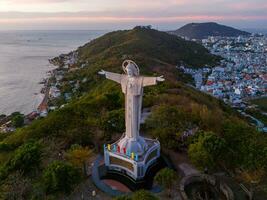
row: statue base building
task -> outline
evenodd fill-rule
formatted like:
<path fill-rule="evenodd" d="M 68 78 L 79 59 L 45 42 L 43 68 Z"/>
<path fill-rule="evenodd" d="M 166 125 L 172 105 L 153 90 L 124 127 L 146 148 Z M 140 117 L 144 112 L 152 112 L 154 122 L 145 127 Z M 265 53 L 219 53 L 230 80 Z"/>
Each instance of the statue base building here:
<path fill-rule="evenodd" d="M 110 145 L 104 145 L 104 154 L 105 166 L 110 170 L 114 170 L 127 175 L 135 180 L 139 180 L 145 177 L 147 171 L 150 166 L 157 162 L 157 160 L 160 156 L 160 144 L 158 140 L 152 139 L 144 138 L 140 136 L 140 140 L 133 141 L 129 138 L 124 134 L 118 141 Z M 138 154 L 129 150 L 129 149 L 133 149 L 131 145 L 137 146 L 142 147 L 146 146 L 143 152 Z M 120 144 L 121 146 L 126 144 L 126 146 L 121 148 Z M 142 141 L 142 143 L 139 142 Z"/>

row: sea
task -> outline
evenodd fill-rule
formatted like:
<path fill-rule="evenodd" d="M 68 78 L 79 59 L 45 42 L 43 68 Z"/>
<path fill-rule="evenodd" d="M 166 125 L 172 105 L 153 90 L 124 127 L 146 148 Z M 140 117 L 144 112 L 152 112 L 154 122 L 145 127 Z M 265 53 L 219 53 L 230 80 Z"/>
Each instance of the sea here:
<path fill-rule="evenodd" d="M 63 30 L 65 31 L 0 31 L 0 115 L 5 114 L 7 115 L 17 111 L 22 113 L 27 114 L 35 110 L 40 102 L 40 91 L 43 86 L 40 83 L 43 79 L 47 77 L 47 72 L 55 68 L 48 61 L 49 59 L 76 49 L 80 46 L 108 32 L 108 31 L 89 30 L 69 31 Z"/>

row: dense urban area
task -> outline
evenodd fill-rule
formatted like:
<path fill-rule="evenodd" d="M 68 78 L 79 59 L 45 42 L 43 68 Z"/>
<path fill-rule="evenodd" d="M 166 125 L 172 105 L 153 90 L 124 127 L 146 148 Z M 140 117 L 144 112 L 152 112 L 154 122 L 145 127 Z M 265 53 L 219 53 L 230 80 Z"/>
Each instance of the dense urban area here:
<path fill-rule="evenodd" d="M 266 97 L 267 87 L 267 40 L 266 36 L 259 34 L 254 34 L 250 36 L 228 37 L 211 37 L 202 40 L 202 45 L 209 49 L 211 53 L 222 57 L 221 64 L 213 68 L 206 67 L 199 69 L 194 69 L 180 65 L 178 68 L 193 76 L 196 88 L 202 91 L 212 95 L 235 107 L 245 116 L 250 118 L 262 131 L 267 132 L 266 124 L 260 120 L 253 116 L 253 114 L 250 115 L 243 110 L 255 109 L 257 106 L 252 104 L 250 100 L 258 98 L 262 98 Z M 267 117 L 267 113 L 259 110 L 263 116 Z"/>

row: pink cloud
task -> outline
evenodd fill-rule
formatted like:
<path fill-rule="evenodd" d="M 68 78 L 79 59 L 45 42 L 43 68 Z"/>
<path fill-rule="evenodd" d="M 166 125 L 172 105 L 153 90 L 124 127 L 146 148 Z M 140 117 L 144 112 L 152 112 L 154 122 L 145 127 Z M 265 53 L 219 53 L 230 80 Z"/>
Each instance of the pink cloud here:
<path fill-rule="evenodd" d="M 51 3 L 55 3 L 68 2 L 73 0 L 9 0 L 7 1 L 13 4 L 25 4 L 29 3 L 34 4 L 42 4 Z"/>
<path fill-rule="evenodd" d="M 136 17 L 126 16 L 122 17 L 110 16 L 61 16 L 36 17 L 32 18 L 31 17 L 27 18 L 12 18 L 14 19 L 6 18 L 0 18 L 0 23 L 14 23 L 35 22 L 68 22 L 66 21 L 73 22 L 160 22 L 165 22 L 188 21 L 207 21 L 230 20 L 267 20 L 267 15 L 244 16 L 236 15 L 228 16 L 216 15 L 212 16 L 208 15 L 184 15 L 184 16 L 162 17 Z"/>
<path fill-rule="evenodd" d="M 234 2 L 230 4 L 229 5 L 230 8 L 234 8 L 236 10 L 253 10 L 266 8 L 267 10 L 267 3 L 262 3 L 264 4 L 252 2 Z"/>

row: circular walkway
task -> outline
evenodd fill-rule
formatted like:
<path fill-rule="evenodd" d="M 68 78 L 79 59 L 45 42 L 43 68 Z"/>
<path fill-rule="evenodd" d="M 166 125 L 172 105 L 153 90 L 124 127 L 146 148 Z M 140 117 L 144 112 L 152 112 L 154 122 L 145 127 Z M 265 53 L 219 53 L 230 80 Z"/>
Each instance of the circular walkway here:
<path fill-rule="evenodd" d="M 128 188 L 128 187 L 121 183 L 115 180 L 109 179 L 103 179 L 105 180 L 101 180 L 106 184 L 109 185 L 112 189 L 117 190 L 121 192 L 128 193 L 132 191 Z"/>

